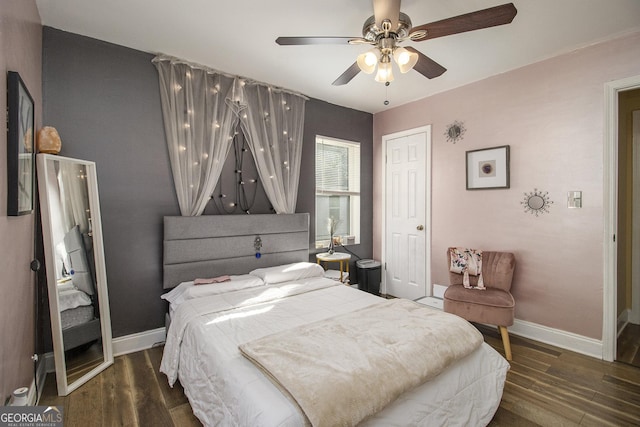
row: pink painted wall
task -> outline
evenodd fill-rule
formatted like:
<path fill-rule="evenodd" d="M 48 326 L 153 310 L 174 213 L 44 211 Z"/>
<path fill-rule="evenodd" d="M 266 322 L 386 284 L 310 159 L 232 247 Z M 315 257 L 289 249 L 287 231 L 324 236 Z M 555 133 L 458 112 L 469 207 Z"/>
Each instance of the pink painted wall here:
<path fill-rule="evenodd" d="M 35 288 L 34 277 L 29 268 L 33 255 L 34 214 L 15 217 L 7 217 L 6 130 L 6 74 L 9 70 L 19 72 L 35 102 L 36 130 L 41 125 L 42 97 L 42 30 L 39 14 L 34 0 L 2 0 L 0 12 L 0 278 L 0 405 L 4 404 L 6 398 L 17 388 L 23 386 L 30 386 L 33 379 L 33 363 L 30 356 L 34 353 L 34 294 Z"/>
<path fill-rule="evenodd" d="M 383 135 L 432 124 L 432 282 L 447 285 L 448 281 L 445 253 L 447 247 L 453 245 L 514 252 L 518 261 L 512 291 L 516 300 L 516 318 L 596 339 L 602 338 L 603 294 L 603 139 L 604 86 L 606 82 L 640 74 L 640 32 L 615 40 L 588 47 L 376 114 L 374 120 L 374 257 L 381 259 L 381 238 L 382 180 L 381 139 Z M 465 151 L 510 144 L 511 158 L 510 189 L 471 191 L 465 190 Z M 549 213 L 536 217 L 524 211 L 521 203 L 525 194 L 536 189 L 547 191 L 553 203 Z M 463 121 L 467 130 L 463 139 L 455 144 L 446 141 L 445 128 L 455 120 Z M 567 209 L 566 195 L 569 190 L 583 190 L 583 209 Z"/>

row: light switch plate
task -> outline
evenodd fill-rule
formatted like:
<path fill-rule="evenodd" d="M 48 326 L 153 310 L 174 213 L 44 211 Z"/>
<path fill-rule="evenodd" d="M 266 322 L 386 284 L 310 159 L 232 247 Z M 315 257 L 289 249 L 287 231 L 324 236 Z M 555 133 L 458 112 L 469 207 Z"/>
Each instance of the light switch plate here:
<path fill-rule="evenodd" d="M 582 191 L 569 191 L 567 194 L 567 204 L 568 208 L 581 208 L 582 206 Z"/>

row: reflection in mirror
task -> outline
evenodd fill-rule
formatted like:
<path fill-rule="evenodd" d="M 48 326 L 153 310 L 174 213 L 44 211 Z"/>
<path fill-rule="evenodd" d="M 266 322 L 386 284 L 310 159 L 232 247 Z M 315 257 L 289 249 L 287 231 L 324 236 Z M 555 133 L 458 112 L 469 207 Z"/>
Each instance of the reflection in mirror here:
<path fill-rule="evenodd" d="M 39 153 L 37 162 L 39 191 L 42 209 L 42 220 L 52 333 L 58 390 L 58 395 L 66 395 L 81 385 L 113 363 L 110 320 L 96 172 L 96 163 Z"/>
<path fill-rule="evenodd" d="M 448 130 L 448 136 L 452 139 L 456 139 L 460 136 L 461 132 L 461 131 L 460 127 L 456 125 L 452 125 Z"/>
<path fill-rule="evenodd" d="M 545 203 L 543 198 L 542 197 L 538 195 L 534 195 L 534 196 L 529 197 L 528 202 L 529 207 L 532 209 L 538 210 L 542 208 L 543 207 Z"/>

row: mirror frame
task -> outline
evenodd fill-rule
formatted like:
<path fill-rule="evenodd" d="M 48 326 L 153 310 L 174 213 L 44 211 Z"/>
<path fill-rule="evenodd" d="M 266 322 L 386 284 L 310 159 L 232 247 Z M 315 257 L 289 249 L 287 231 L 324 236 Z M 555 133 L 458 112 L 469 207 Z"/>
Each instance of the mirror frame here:
<path fill-rule="evenodd" d="M 41 215 L 47 280 L 53 344 L 58 392 L 59 396 L 65 396 L 70 393 L 113 364 L 112 336 L 104 254 L 102 227 L 98 193 L 96 166 L 94 162 L 75 159 L 49 154 L 37 154 L 38 185 L 41 208 Z M 67 162 L 85 166 L 92 223 L 92 232 L 96 279 L 96 293 L 98 298 L 103 351 L 103 362 L 73 382 L 68 384 L 66 364 L 58 296 L 55 262 L 55 252 L 50 208 L 52 203 L 48 189 L 49 163 L 52 160 Z"/>

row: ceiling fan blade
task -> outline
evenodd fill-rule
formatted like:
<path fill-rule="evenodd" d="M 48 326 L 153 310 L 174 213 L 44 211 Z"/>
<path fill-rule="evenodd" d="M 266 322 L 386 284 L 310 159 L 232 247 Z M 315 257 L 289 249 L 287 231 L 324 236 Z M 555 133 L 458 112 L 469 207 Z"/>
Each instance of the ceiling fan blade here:
<path fill-rule="evenodd" d="M 373 6 L 375 21 L 378 28 L 382 29 L 382 22 L 386 19 L 391 20 L 391 29 L 394 30 L 398 27 L 401 2 L 401 0 L 373 0 Z"/>
<path fill-rule="evenodd" d="M 348 45 L 350 40 L 358 39 L 361 37 L 341 37 L 322 36 L 318 37 L 278 37 L 275 42 L 280 45 L 310 45 L 333 44 L 341 44 Z"/>
<path fill-rule="evenodd" d="M 337 86 L 348 84 L 360 71 L 360 69 L 356 61 L 353 65 L 352 65 L 331 84 Z"/>
<path fill-rule="evenodd" d="M 421 41 L 485 28 L 507 24 L 512 22 L 518 11 L 512 3 L 502 5 L 461 15 L 411 28 L 412 33 L 418 30 L 426 30 L 427 34 L 423 37 L 413 39 L 413 41 Z"/>
<path fill-rule="evenodd" d="M 420 52 L 413 47 L 407 46 L 406 49 L 411 52 L 418 54 L 418 61 L 413 69 L 426 77 L 430 79 L 437 77 L 443 74 L 447 70 L 443 66 L 433 60 Z"/>

